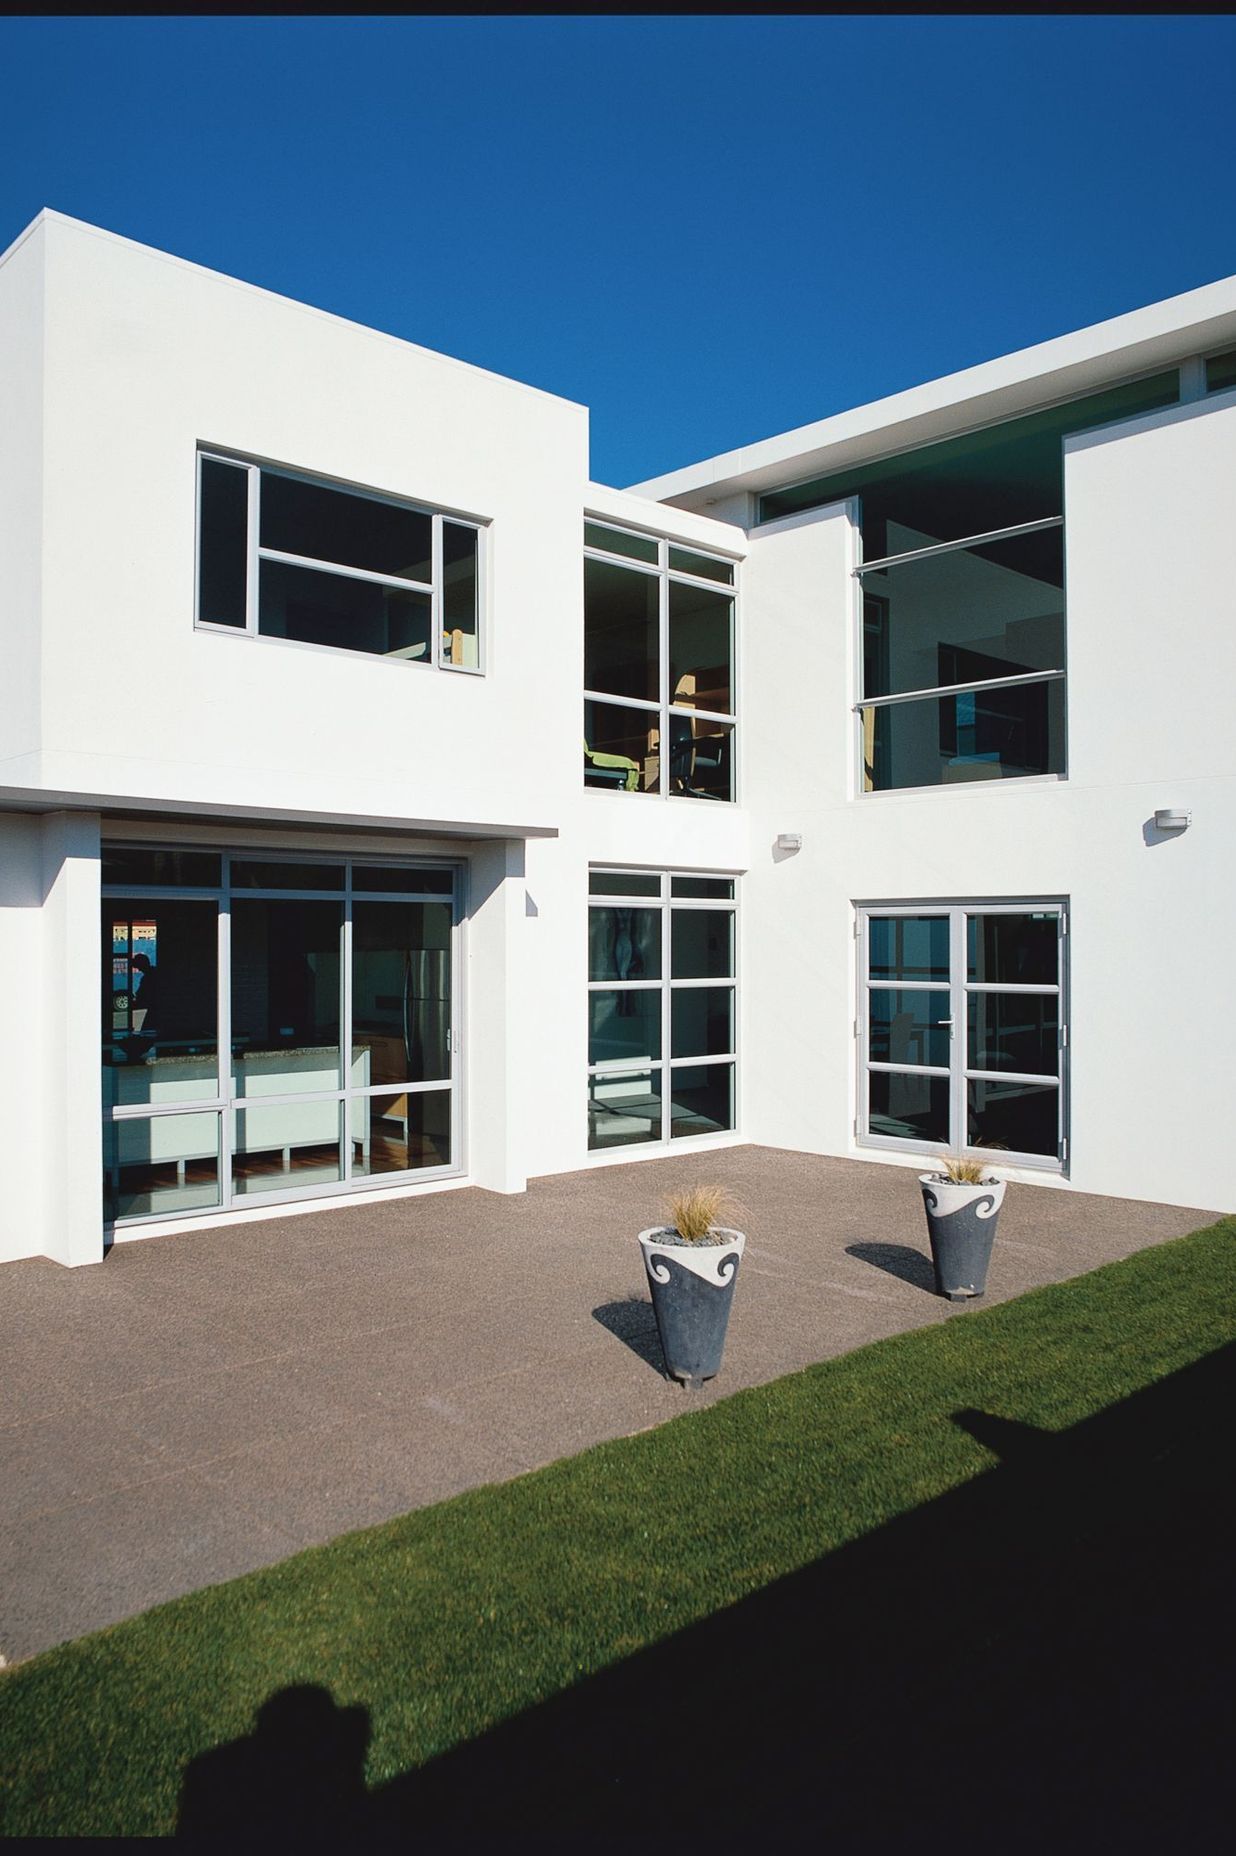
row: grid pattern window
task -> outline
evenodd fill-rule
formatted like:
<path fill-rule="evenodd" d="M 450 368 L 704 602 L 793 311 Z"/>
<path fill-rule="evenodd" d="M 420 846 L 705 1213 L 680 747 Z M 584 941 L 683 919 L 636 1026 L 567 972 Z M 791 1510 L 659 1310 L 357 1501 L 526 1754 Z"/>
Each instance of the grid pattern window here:
<path fill-rule="evenodd" d="M 588 520 L 585 524 L 585 645 L 584 780 L 587 787 L 612 791 L 732 801 L 734 797 L 735 709 L 735 575 L 734 562 L 647 535 Z"/>
<path fill-rule="evenodd" d="M 483 554 L 481 525 L 373 493 L 320 482 L 291 471 L 200 452 L 198 462 L 197 625 L 452 670 L 478 672 L 483 668 L 481 626 Z"/>
<path fill-rule="evenodd" d="M 737 1060 L 737 930 L 734 878 L 594 869 L 590 874 L 588 1020 L 588 1146 L 594 1150 L 654 1146 L 735 1129 Z"/>
<path fill-rule="evenodd" d="M 859 1138 L 864 1144 L 914 1150 L 997 1148 L 1019 1164 L 1061 1169 L 1067 1157 L 1065 1106 L 1067 1035 L 1065 992 L 1066 906 L 1061 902 L 860 909 Z"/>
<path fill-rule="evenodd" d="M 122 1222 L 310 1196 L 458 1171 L 459 1115 L 456 870 L 450 866 L 106 844 L 103 849 L 101 1046 L 106 1217 Z"/>

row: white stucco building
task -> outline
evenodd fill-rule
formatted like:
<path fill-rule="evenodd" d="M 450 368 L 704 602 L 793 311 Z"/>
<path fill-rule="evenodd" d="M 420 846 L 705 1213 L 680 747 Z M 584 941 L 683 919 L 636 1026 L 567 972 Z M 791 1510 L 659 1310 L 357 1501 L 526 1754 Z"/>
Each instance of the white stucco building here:
<path fill-rule="evenodd" d="M 584 408 L 47 212 L 0 259 L 0 959 L 7 995 L 0 1074 L 0 1256 L 98 1262 L 111 1241 L 461 1183 L 517 1193 L 531 1176 L 740 1141 L 915 1167 L 943 1146 L 997 1145 L 1009 1176 L 1049 1187 L 1230 1209 L 1236 1200 L 1224 1042 L 1236 1016 L 1236 983 L 1220 946 L 1236 908 L 1236 279 L 1227 280 L 622 492 L 589 482 Z"/>

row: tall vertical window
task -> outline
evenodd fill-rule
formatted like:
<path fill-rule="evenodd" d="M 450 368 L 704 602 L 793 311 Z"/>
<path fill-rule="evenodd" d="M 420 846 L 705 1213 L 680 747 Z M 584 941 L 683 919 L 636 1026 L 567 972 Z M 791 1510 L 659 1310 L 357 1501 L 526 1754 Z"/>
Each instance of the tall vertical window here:
<path fill-rule="evenodd" d="M 595 869 L 590 875 L 588 1143 L 592 1150 L 661 1143 L 734 1129 L 737 1060 L 735 887 L 733 878 Z"/>
<path fill-rule="evenodd" d="M 203 453 L 199 455 L 197 625 L 454 670 L 481 670 L 481 526 L 373 493 L 320 483 L 296 473 Z"/>
<path fill-rule="evenodd" d="M 1067 1036 L 1064 981 L 1067 911 L 1059 902 L 860 910 L 860 1108 L 857 1133 L 865 1143 L 902 1148 L 998 1148 L 1024 1163 L 1061 1166 L 1067 1157 L 1064 1099 Z"/>
<path fill-rule="evenodd" d="M 585 523 L 585 646 L 584 781 L 593 788 L 728 801 L 734 798 L 735 662 L 734 564 L 722 558 L 596 522 Z"/>

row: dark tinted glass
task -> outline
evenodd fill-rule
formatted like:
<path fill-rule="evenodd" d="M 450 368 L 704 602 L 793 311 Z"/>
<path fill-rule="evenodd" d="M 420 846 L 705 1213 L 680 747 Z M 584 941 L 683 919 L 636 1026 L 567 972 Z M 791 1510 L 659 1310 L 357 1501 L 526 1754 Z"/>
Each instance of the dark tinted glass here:
<path fill-rule="evenodd" d="M 1059 1037 L 1058 995 L 1049 995 L 970 992 L 968 996 L 968 1067 L 975 1070 L 1013 1071 L 1037 1075 L 1055 1075 L 1058 1063 Z"/>
<path fill-rule="evenodd" d="M 688 1058 L 733 1053 L 735 1046 L 734 1011 L 734 990 L 730 987 L 693 987 L 674 990 L 671 1003 L 671 1057 Z"/>
<path fill-rule="evenodd" d="M 661 1014 L 662 996 L 659 987 L 636 991 L 602 991 L 589 994 L 589 1063 L 658 1060 L 661 1055 Z"/>
<path fill-rule="evenodd" d="M 735 919 L 732 911 L 696 910 L 674 910 L 672 914 L 671 938 L 672 948 L 672 976 L 677 979 L 728 978 L 734 975 L 734 937 Z"/>
<path fill-rule="evenodd" d="M 1051 913 L 970 915 L 967 920 L 968 980 L 986 984 L 1056 984 L 1058 979 L 1058 915 Z"/>
<path fill-rule="evenodd" d="M 444 1166 L 450 1163 L 451 1104 L 449 1091 L 400 1092 L 353 1098 L 350 1105 L 353 1158 L 353 1177 L 358 1178 Z"/>
<path fill-rule="evenodd" d="M 1054 1157 L 1058 1152 L 1059 1092 L 1057 1088 L 1034 1084 L 981 1081 L 967 1083 L 968 1144 L 1002 1148 L 1015 1152 Z"/>
<path fill-rule="evenodd" d="M 680 706 L 730 713 L 733 709 L 731 656 L 733 599 L 730 595 L 671 581 L 669 589 L 669 685 L 671 702 Z"/>
<path fill-rule="evenodd" d="M 662 934 L 662 915 L 660 910 L 595 907 L 589 909 L 589 979 L 622 981 L 660 979 L 662 970 L 661 944 Z"/>
<path fill-rule="evenodd" d="M 661 1081 L 659 1072 L 644 1071 L 639 1073 L 598 1075 L 588 1078 L 588 1146 L 590 1150 L 599 1150 L 660 1140 L 662 1129 Z"/>
<path fill-rule="evenodd" d="M 671 571 L 677 571 L 711 579 L 727 585 L 733 584 L 733 563 L 672 546 L 669 549 L 669 564 Z"/>
<path fill-rule="evenodd" d="M 872 1134 L 946 1144 L 949 1130 L 949 1083 L 948 1078 L 922 1074 L 870 1071 L 868 1075 L 869 1128 Z"/>
<path fill-rule="evenodd" d="M 318 890 L 341 891 L 344 886 L 344 871 L 342 865 L 233 859 L 231 866 L 231 888 Z"/>
<path fill-rule="evenodd" d="M 948 1026 L 940 1023 L 949 1013 L 949 993 L 873 987 L 869 993 L 869 1057 L 874 1062 L 947 1067 L 950 1059 L 950 1034 Z"/>
<path fill-rule="evenodd" d="M 734 1093 L 735 1073 L 733 1064 L 714 1064 L 686 1067 L 675 1065 L 671 1071 L 671 1138 L 682 1138 L 731 1129 L 734 1125 Z"/>
<path fill-rule="evenodd" d="M 660 788 L 659 712 L 590 701 L 584 701 L 584 784 L 590 788 L 612 791 L 658 793 Z"/>
<path fill-rule="evenodd" d="M 588 559 L 585 563 L 585 687 L 613 695 L 656 701 L 659 694 L 659 578 L 603 562 Z"/>
<path fill-rule="evenodd" d="M 869 922 L 869 976 L 874 979 L 889 979 L 947 981 L 949 977 L 949 928 L 948 917 L 873 917 Z"/>
<path fill-rule="evenodd" d="M 670 712 L 668 719 L 668 772 L 670 793 L 705 799 L 728 801 L 733 797 L 733 724 Z"/>
<path fill-rule="evenodd" d="M 1052 681 L 965 691 L 949 697 L 912 700 L 862 710 L 864 787 L 868 792 L 1064 772 L 1065 714 L 1065 680 Z M 962 656 L 950 650 L 940 661 L 944 681 L 958 681 L 976 664 L 974 653 Z"/>
<path fill-rule="evenodd" d="M 217 983 L 218 905 L 213 901 L 146 899 L 106 898 L 102 905 L 102 1050 L 105 1108 L 217 1096 Z"/>
<path fill-rule="evenodd" d="M 476 529 L 445 521 L 442 526 L 443 544 L 443 662 L 454 667 L 473 668 L 478 667 L 478 559 L 479 537 Z"/>
<path fill-rule="evenodd" d="M 732 900 L 734 896 L 734 879 L 680 876 L 671 878 L 671 893 L 674 898 Z"/>
<path fill-rule="evenodd" d="M 592 871 L 589 877 L 589 893 L 593 895 L 605 895 L 660 896 L 660 878 L 653 874 Z"/>
<path fill-rule="evenodd" d="M 198 614 L 199 622 L 243 628 L 246 624 L 248 471 L 209 459 L 201 460 Z"/>
<path fill-rule="evenodd" d="M 367 1073 L 356 1082 L 361 1087 L 405 1080 L 420 1082 L 447 1079 L 450 1074 L 449 1040 L 451 1009 L 451 905 L 446 902 L 358 902 L 354 902 L 352 938 L 353 1064 L 361 1050 L 367 1051 Z"/>
<path fill-rule="evenodd" d="M 105 885 L 124 884 L 196 887 L 217 887 L 221 880 L 221 857 L 215 853 L 190 851 L 103 846 L 101 882 Z"/>
<path fill-rule="evenodd" d="M 259 572 L 259 631 L 266 636 L 409 661 L 431 662 L 431 597 L 427 594 L 408 592 L 384 584 L 263 560 Z"/>
<path fill-rule="evenodd" d="M 585 546 L 655 564 L 658 560 L 659 544 L 654 538 L 629 533 L 594 523 L 585 522 Z"/>
<path fill-rule="evenodd" d="M 236 898 L 231 909 L 232 979 L 232 1035 L 235 1089 L 238 1095 L 294 1094 L 338 1087 L 340 1016 L 340 934 L 343 908 L 340 902 Z"/>
<path fill-rule="evenodd" d="M 1206 361 L 1206 379 L 1207 391 L 1212 392 L 1224 390 L 1236 386 L 1236 349 L 1210 358 Z"/>
<path fill-rule="evenodd" d="M 398 866 L 375 866 L 353 865 L 353 890 L 451 895 L 453 887 L 452 872 L 448 869 L 421 868 Z"/>
<path fill-rule="evenodd" d="M 431 578 L 431 516 L 373 498 L 264 471 L 261 476 L 261 546 L 342 566 L 350 566 L 428 583 Z"/>

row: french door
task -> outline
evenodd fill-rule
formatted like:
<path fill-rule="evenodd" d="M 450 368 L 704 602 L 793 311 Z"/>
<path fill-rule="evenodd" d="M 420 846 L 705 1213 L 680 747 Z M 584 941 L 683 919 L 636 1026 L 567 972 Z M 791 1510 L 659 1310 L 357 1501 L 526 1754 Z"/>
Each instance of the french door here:
<path fill-rule="evenodd" d="M 311 1196 L 459 1170 L 458 885 L 454 867 L 236 853 L 152 851 L 146 847 L 104 846 L 102 1036 L 106 1217 L 117 1222 Z"/>
<path fill-rule="evenodd" d="M 859 971 L 859 1109 L 855 1131 L 862 1144 L 917 1150 L 998 1148 L 1019 1164 L 1060 1169 L 1067 1160 L 1065 966 L 1067 911 L 1063 902 L 864 907 L 858 911 Z"/>

